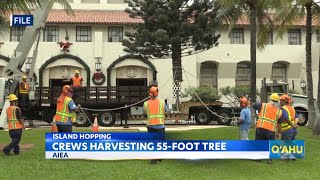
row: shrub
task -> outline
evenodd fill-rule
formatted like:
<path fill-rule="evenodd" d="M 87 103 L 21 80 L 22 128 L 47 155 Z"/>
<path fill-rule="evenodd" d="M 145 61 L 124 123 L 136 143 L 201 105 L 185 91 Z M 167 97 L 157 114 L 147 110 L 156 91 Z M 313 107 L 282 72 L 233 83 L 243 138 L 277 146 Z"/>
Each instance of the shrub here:
<path fill-rule="evenodd" d="M 196 93 L 202 101 L 205 102 L 213 102 L 218 100 L 222 97 L 221 96 L 216 88 L 211 87 L 207 86 L 202 86 L 200 87 L 189 87 L 184 90 L 184 93 L 182 93 L 182 97 L 191 97 L 191 101 L 199 101 L 198 96 L 197 98 Z"/>
<path fill-rule="evenodd" d="M 229 105 L 234 106 L 238 106 L 240 102 L 239 103 L 239 98 L 242 96 L 247 96 L 251 93 L 250 92 L 251 87 L 249 86 L 239 86 L 233 87 L 227 86 L 225 87 L 220 89 L 220 92 L 230 101 Z M 257 95 L 259 95 L 259 91 L 257 88 L 256 93 L 257 91 Z"/>

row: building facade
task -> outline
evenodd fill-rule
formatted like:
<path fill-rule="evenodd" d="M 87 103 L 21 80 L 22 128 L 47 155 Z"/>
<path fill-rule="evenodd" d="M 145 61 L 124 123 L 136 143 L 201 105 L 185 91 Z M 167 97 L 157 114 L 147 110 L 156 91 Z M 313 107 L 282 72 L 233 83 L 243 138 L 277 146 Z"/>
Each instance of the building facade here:
<path fill-rule="evenodd" d="M 74 10 L 76 16 L 68 16 L 59 4 L 55 4 L 54 9 L 50 12 L 45 29 L 42 33 L 39 48 L 39 52 L 35 68 L 35 72 L 40 86 L 45 87 L 59 85 L 64 80 L 73 76 L 75 70 L 79 70 L 86 86 L 122 86 L 139 85 L 144 86 L 153 79 L 157 79 L 160 87 L 160 97 L 168 99 L 169 103 L 175 103 L 174 90 L 178 88 L 172 84 L 173 73 L 171 59 L 150 59 L 146 60 L 137 56 L 131 56 L 124 52 L 121 41 L 125 36 L 125 31 L 132 31 L 129 25 L 135 23 L 142 23 L 140 19 L 132 19 L 123 11 L 128 5 L 122 0 L 69 0 L 70 4 Z M 187 73 L 183 73 L 183 81 L 180 88 L 183 89 L 191 86 L 210 85 L 219 89 L 226 86 L 250 85 L 250 35 L 248 22 L 239 22 L 235 28 L 229 33 L 227 25 L 220 30 L 219 46 L 198 54 L 182 57 L 182 66 Z M 257 87 L 261 87 L 261 80 L 265 77 L 269 80 L 275 80 L 287 82 L 290 88 L 301 93 L 300 80 L 306 80 L 305 69 L 305 29 L 303 22 L 287 30 L 282 39 L 277 39 L 277 30 L 272 31 L 268 45 L 263 49 L 257 51 Z M 6 34 L 0 36 L 0 71 L 12 55 L 19 41 L 23 34 L 24 28 L 18 27 L 11 27 Z M 316 30 L 313 34 L 313 73 L 315 98 L 317 93 L 319 52 L 320 34 Z M 93 75 L 100 69 L 107 79 L 98 85 L 93 82 Z M 63 46 L 68 36 L 69 47 L 67 52 L 63 51 Z M 96 67 L 97 61 L 101 62 L 101 67 Z M 32 50 L 28 56 L 32 58 Z"/>

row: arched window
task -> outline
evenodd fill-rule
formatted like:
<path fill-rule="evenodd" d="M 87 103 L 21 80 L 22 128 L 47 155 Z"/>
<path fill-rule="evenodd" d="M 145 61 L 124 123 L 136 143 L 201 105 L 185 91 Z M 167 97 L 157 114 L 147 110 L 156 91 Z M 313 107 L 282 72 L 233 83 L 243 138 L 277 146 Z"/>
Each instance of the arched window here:
<path fill-rule="evenodd" d="M 272 71 L 272 79 L 270 80 L 275 80 L 280 81 L 287 82 L 287 65 L 284 63 L 279 62 L 275 62 L 274 64 L 273 62 Z"/>
<path fill-rule="evenodd" d="M 217 88 L 217 64 L 212 62 L 203 62 L 202 64 L 201 62 L 200 73 L 200 86 L 211 86 Z"/>
<path fill-rule="evenodd" d="M 248 62 L 240 62 L 238 63 L 237 64 L 236 77 L 235 81 L 235 85 L 238 86 L 250 86 L 250 63 Z"/>

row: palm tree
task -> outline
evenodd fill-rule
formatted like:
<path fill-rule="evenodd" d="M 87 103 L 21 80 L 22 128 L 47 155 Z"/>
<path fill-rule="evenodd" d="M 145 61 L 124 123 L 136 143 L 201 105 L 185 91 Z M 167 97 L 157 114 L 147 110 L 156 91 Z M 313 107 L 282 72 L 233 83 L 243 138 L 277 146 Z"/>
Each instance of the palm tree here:
<path fill-rule="evenodd" d="M 312 66 L 312 29 L 313 19 L 318 25 L 320 21 L 320 7 L 315 0 L 281 0 L 284 4 L 278 7 L 279 8 L 276 14 L 275 20 L 280 23 L 280 27 L 278 37 L 282 37 L 282 36 L 287 30 L 287 26 L 306 18 L 306 63 L 307 85 L 308 107 L 308 123 L 307 128 L 313 128 L 314 132 L 316 128 L 315 124 L 316 118 L 315 107 L 313 95 L 313 89 Z M 320 129 L 318 132 L 320 133 Z"/>
<path fill-rule="evenodd" d="M 0 3 L 0 34 L 1 32 L 3 33 L 8 27 L 7 19 L 10 14 L 16 12 L 21 12 L 30 14 L 32 10 L 39 6 L 40 6 L 44 3 L 46 3 L 52 1 L 56 1 L 54 0 L 15 0 L 5 1 L 1 0 Z M 57 0 L 58 3 L 62 5 L 65 10 L 70 14 L 70 13 L 73 14 L 71 7 L 67 1 L 68 0 Z"/>

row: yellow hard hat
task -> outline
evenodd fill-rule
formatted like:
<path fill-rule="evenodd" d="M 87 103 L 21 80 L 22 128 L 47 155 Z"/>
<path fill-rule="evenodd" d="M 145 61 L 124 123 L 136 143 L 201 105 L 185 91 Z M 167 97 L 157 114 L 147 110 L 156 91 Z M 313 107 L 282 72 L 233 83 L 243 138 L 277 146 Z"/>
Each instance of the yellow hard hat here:
<path fill-rule="evenodd" d="M 22 76 L 22 79 L 26 79 L 27 77 L 26 76 Z"/>
<path fill-rule="evenodd" d="M 17 96 L 14 94 L 10 94 L 8 97 L 8 99 L 10 102 L 13 101 L 18 100 Z"/>
<path fill-rule="evenodd" d="M 272 95 L 271 93 L 270 99 L 274 101 L 279 101 L 280 98 L 278 94 L 277 93 L 273 93 Z"/>
<path fill-rule="evenodd" d="M 75 70 L 75 74 L 79 74 L 79 71 L 77 70 Z"/>

